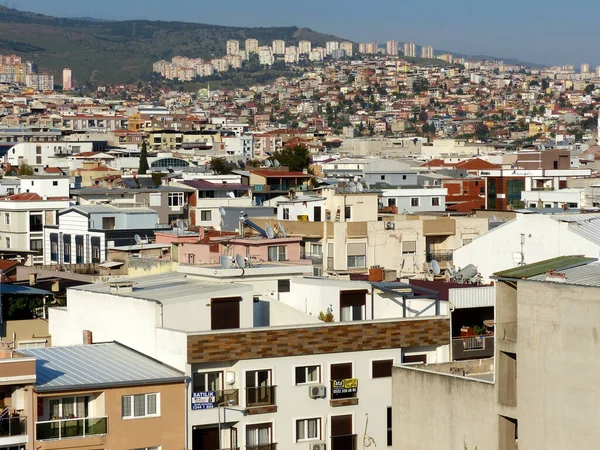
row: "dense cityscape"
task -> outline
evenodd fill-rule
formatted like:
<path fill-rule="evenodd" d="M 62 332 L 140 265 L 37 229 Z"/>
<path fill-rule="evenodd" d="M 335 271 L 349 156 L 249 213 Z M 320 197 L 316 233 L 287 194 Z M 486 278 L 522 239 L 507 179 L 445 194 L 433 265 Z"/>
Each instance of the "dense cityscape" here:
<path fill-rule="evenodd" d="M 598 436 L 595 409 L 600 392 L 595 384 L 600 282 L 600 65 L 544 65 L 451 53 L 409 41 L 356 42 L 299 28 L 288 39 L 270 39 L 277 31 L 226 31 L 207 52 L 157 52 L 134 77 L 122 73 L 122 82 L 106 82 L 95 68 L 84 72 L 74 51 L 50 66 L 44 52 L 26 40 L 0 42 L 0 450 L 116 449 L 131 450 L 364 450 L 368 448 L 475 450 L 593 448 Z M 0 24 L 76 24 L 68 39 L 83 41 L 82 20 L 53 18 L 0 7 Z M 141 20 L 132 33 L 159 39 Z M 105 24 L 99 18 L 88 27 L 100 30 Z"/>

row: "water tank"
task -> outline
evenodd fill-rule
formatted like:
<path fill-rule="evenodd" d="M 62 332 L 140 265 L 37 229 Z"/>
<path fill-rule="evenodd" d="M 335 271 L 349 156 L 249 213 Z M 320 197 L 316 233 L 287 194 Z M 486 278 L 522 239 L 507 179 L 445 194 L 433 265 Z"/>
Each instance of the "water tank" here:
<path fill-rule="evenodd" d="M 456 280 L 459 282 L 463 283 L 476 276 L 478 272 L 477 267 L 472 264 L 469 264 L 462 269 L 456 273 Z"/>

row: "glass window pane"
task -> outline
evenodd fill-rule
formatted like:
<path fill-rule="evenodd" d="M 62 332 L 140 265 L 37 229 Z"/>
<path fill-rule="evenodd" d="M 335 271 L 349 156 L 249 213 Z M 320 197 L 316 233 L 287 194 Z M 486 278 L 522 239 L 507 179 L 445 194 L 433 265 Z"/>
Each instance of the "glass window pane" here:
<path fill-rule="evenodd" d="M 72 398 L 63 398 L 62 401 L 62 416 L 63 418 L 67 418 L 74 417 L 75 415 L 75 398 L 70 397 Z"/>
<path fill-rule="evenodd" d="M 137 417 L 141 417 L 145 415 L 145 397 L 144 393 L 139 395 L 135 395 L 134 398 L 134 416 Z"/>
<path fill-rule="evenodd" d="M 123 396 L 122 399 L 122 416 L 125 417 L 129 417 L 132 415 L 131 412 L 131 396 Z"/>
<path fill-rule="evenodd" d="M 296 377 L 296 384 L 301 384 L 306 382 L 306 376 L 305 367 L 296 367 L 295 371 Z"/>
<path fill-rule="evenodd" d="M 310 419 L 308 420 L 307 421 L 307 438 L 310 439 L 316 439 L 318 436 L 317 428 L 318 426 L 318 419 Z"/>
<path fill-rule="evenodd" d="M 148 414 L 151 415 L 157 414 L 157 394 L 150 394 L 147 396 L 148 410 Z"/>
<path fill-rule="evenodd" d="M 319 381 L 318 370 L 318 366 L 309 366 L 307 369 L 307 381 L 313 382 L 317 382 Z"/>
<path fill-rule="evenodd" d="M 306 421 L 302 420 L 299 420 L 296 422 L 297 426 L 297 440 L 301 440 L 306 438 L 306 428 L 305 430 Z"/>

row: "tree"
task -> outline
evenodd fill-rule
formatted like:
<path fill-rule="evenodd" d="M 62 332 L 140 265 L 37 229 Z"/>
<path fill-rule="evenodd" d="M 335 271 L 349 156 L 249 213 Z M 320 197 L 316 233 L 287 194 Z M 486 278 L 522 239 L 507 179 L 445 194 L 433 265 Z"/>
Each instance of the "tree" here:
<path fill-rule="evenodd" d="M 479 123 L 476 127 L 475 132 L 476 136 L 481 140 L 486 139 L 489 135 L 489 129 L 485 124 L 481 123 Z"/>
<path fill-rule="evenodd" d="M 322 321 L 328 323 L 334 322 L 334 316 L 331 310 L 331 309 L 328 308 L 325 313 L 321 311 L 318 318 Z"/>
<path fill-rule="evenodd" d="M 585 87 L 585 91 L 587 94 L 591 94 L 596 88 L 594 84 L 589 84 Z"/>
<path fill-rule="evenodd" d="M 549 81 L 547 79 L 543 79 L 542 82 L 541 87 L 544 91 L 548 89 L 549 85 Z"/>
<path fill-rule="evenodd" d="M 302 145 L 295 145 L 297 146 L 286 147 L 275 152 L 271 158 L 271 159 L 276 160 L 283 166 L 287 166 L 290 171 L 302 171 L 309 168 L 310 160 L 310 155 L 308 149 Z"/>
<path fill-rule="evenodd" d="M 210 168 L 214 173 L 218 175 L 222 175 L 227 174 L 231 172 L 232 166 L 225 158 L 213 157 L 210 162 Z"/>
<path fill-rule="evenodd" d="M 145 175 L 147 172 L 149 167 L 148 163 L 147 144 L 145 141 L 142 144 L 142 148 L 141 148 L 139 165 L 138 170 L 138 175 Z"/>
<path fill-rule="evenodd" d="M 19 167 L 19 173 L 22 177 L 23 175 L 27 176 L 31 176 L 34 175 L 34 172 L 32 167 L 25 163 L 22 163 Z"/>
<path fill-rule="evenodd" d="M 418 116 L 418 120 L 422 122 L 426 122 L 428 119 L 428 115 L 426 111 L 421 111 Z"/>

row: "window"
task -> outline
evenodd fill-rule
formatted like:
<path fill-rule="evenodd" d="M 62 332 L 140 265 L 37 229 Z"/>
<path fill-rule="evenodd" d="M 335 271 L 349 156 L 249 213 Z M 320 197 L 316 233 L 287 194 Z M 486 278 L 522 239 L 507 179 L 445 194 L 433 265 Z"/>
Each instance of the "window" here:
<path fill-rule="evenodd" d="M 433 197 L 432 196 L 431 201 L 432 206 L 440 206 L 440 198 L 438 197 Z"/>
<path fill-rule="evenodd" d="M 182 192 L 178 192 L 176 193 L 169 193 L 168 202 L 168 206 L 171 207 L 182 207 L 184 204 L 184 193 Z"/>
<path fill-rule="evenodd" d="M 101 242 L 100 237 L 93 237 L 90 239 L 92 254 L 92 263 L 100 263 L 101 261 Z"/>
<path fill-rule="evenodd" d="M 83 236 L 79 235 L 75 237 L 76 251 L 76 263 L 78 264 L 82 264 L 83 262 L 84 247 L 83 244 Z"/>
<path fill-rule="evenodd" d="M 58 186 L 58 181 L 53 181 L 53 186 Z"/>
<path fill-rule="evenodd" d="M 295 367 L 295 384 L 298 385 L 317 383 L 321 381 L 320 366 L 315 365 L 311 366 Z"/>
<path fill-rule="evenodd" d="M 419 198 L 411 198 L 411 207 L 419 207 Z"/>
<path fill-rule="evenodd" d="M 462 240 L 462 244 L 463 246 L 466 245 L 470 244 L 472 241 L 472 239 L 468 238 Z"/>
<path fill-rule="evenodd" d="M 212 211 L 210 210 L 203 210 L 200 212 L 201 220 L 202 221 L 211 221 L 212 219 Z"/>
<path fill-rule="evenodd" d="M 42 156 L 36 156 L 36 164 L 40 165 L 41 163 L 42 165 Z"/>
<path fill-rule="evenodd" d="M 407 175 L 402 175 L 402 180 L 406 180 L 407 179 Z"/>
<path fill-rule="evenodd" d="M 321 431 L 321 418 L 313 418 L 311 419 L 302 419 L 296 421 L 296 442 L 300 442 L 300 441 L 320 439 Z"/>
<path fill-rule="evenodd" d="M 268 261 L 285 261 L 286 259 L 286 246 L 269 246 L 268 249 Z"/>
<path fill-rule="evenodd" d="M 246 428 L 246 450 L 259 450 L 268 449 L 269 444 L 271 444 L 272 434 L 272 425 L 270 422 L 265 424 L 249 425 Z"/>
<path fill-rule="evenodd" d="M 42 215 L 41 213 L 39 214 L 30 214 L 30 232 L 42 232 L 43 230 L 43 222 Z"/>
<path fill-rule="evenodd" d="M 122 397 L 122 418 L 128 418 L 155 417 L 160 415 L 159 397 L 159 393 L 152 393 L 150 394 L 141 394 Z"/>
<path fill-rule="evenodd" d="M 380 378 L 391 377 L 392 375 L 393 360 L 389 359 L 391 360 L 386 360 L 372 361 L 372 378 Z"/>
<path fill-rule="evenodd" d="M 385 180 L 385 175 L 381 175 L 380 178 L 380 180 Z"/>
<path fill-rule="evenodd" d="M 349 243 L 347 247 L 347 268 L 366 268 L 366 243 Z"/>
<path fill-rule="evenodd" d="M 219 298 L 211 299 L 211 330 L 232 329 L 240 328 L 240 307 L 241 297 L 233 297 L 229 298 Z"/>
<path fill-rule="evenodd" d="M 30 250 L 34 252 L 38 255 L 42 255 L 43 251 L 43 240 L 41 239 L 31 239 L 30 242 Z"/>
<path fill-rule="evenodd" d="M 416 241 L 402 241 L 402 254 L 415 254 L 416 252 Z"/>
<path fill-rule="evenodd" d="M 278 292 L 283 293 L 290 292 L 290 280 L 288 279 L 284 279 L 286 280 L 278 280 Z"/>
<path fill-rule="evenodd" d="M 40 155 L 42 154 L 42 150 L 41 146 L 37 145 L 39 146 L 36 146 L 36 155 Z"/>
<path fill-rule="evenodd" d="M 161 206 L 162 201 L 161 200 L 161 194 L 159 193 L 150 193 L 149 198 L 149 206 L 152 207 L 157 207 Z"/>
<path fill-rule="evenodd" d="M 115 228 L 115 217 L 105 217 L 103 218 L 102 219 L 102 229 L 105 230 L 114 230 Z"/>
<path fill-rule="evenodd" d="M 77 417 L 78 418 L 83 418 L 88 417 L 89 407 L 88 408 L 89 400 L 89 396 L 79 396 L 77 397 L 69 397 L 50 399 L 48 403 L 49 407 L 49 415 L 51 420 L 57 420 Z"/>
<path fill-rule="evenodd" d="M 289 210 L 288 208 L 283 208 L 283 220 L 288 220 L 290 219 Z"/>
<path fill-rule="evenodd" d="M 499 354 L 499 387 L 498 391 L 499 401 L 501 404 L 509 406 L 517 406 L 517 357 L 516 353 L 505 352 L 501 351 Z"/>
<path fill-rule="evenodd" d="M 51 233 L 49 239 L 50 237 L 50 260 L 53 262 L 58 262 L 58 234 L 54 233 Z"/>
<path fill-rule="evenodd" d="M 427 355 L 423 354 L 419 354 L 421 355 L 404 355 L 403 358 L 403 364 L 412 364 L 421 363 L 426 364 L 427 362 Z"/>
<path fill-rule="evenodd" d="M 5 239 L 5 244 L 6 244 L 5 248 L 10 249 L 11 247 L 11 238 L 8 236 L 6 236 Z"/>
<path fill-rule="evenodd" d="M 351 219 L 352 206 L 345 206 L 345 220 Z"/>
<path fill-rule="evenodd" d="M 392 409 L 391 407 L 387 407 L 387 445 L 388 447 L 392 446 Z"/>
<path fill-rule="evenodd" d="M 330 372 L 331 380 L 338 380 L 349 379 L 353 378 L 353 367 L 352 363 L 340 363 L 336 364 L 330 364 Z"/>
<path fill-rule="evenodd" d="M 316 277 L 322 277 L 323 273 L 323 268 L 321 267 L 313 266 L 313 276 Z"/>
<path fill-rule="evenodd" d="M 368 291 L 364 290 L 360 290 L 356 291 L 340 291 L 340 321 L 353 321 L 362 320 L 365 316 L 366 295 Z"/>
<path fill-rule="evenodd" d="M 215 372 L 197 373 L 193 374 L 193 392 L 200 392 L 221 391 L 223 387 L 223 379 L 222 372 Z"/>
<path fill-rule="evenodd" d="M 313 244 L 315 243 L 311 244 L 311 255 L 314 256 L 322 256 L 323 252 L 323 249 L 322 244 Z"/>
<path fill-rule="evenodd" d="M 272 370 L 266 369 L 267 370 L 246 371 L 245 382 L 246 380 L 246 407 L 255 407 L 275 405 L 275 388 L 272 384 Z"/>
<path fill-rule="evenodd" d="M 11 221 L 10 213 L 5 213 L 4 216 L 4 221 L 5 225 L 10 225 Z"/>
<path fill-rule="evenodd" d="M 71 263 L 71 237 L 69 234 L 65 234 L 64 236 L 63 234 L 63 262 L 66 263 Z"/>

